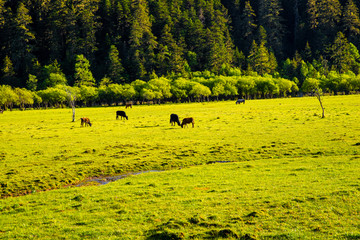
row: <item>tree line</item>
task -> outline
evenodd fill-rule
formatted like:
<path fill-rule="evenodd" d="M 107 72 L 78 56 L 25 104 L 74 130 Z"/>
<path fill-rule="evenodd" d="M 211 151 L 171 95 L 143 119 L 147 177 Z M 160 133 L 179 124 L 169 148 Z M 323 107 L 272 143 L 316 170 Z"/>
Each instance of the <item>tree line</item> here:
<path fill-rule="evenodd" d="M 360 72 L 360 55 L 358 51 L 360 44 L 360 22 L 358 9 L 360 2 L 351 0 L 166 0 L 0 0 L 0 85 L 5 85 L 13 89 L 24 89 L 36 94 L 59 85 L 65 85 L 68 89 L 91 87 L 98 90 L 106 86 L 132 86 L 135 81 L 143 81 L 147 84 L 154 79 L 170 79 L 171 84 L 177 79 L 187 79 L 191 82 L 197 82 L 195 74 L 207 72 L 211 75 L 232 77 L 231 71 L 236 71 L 242 79 L 250 78 L 255 75 L 267 79 L 288 79 L 301 90 L 310 82 L 316 82 L 320 86 L 335 93 L 339 91 L 349 92 L 356 89 L 356 83 L 347 83 L 349 87 L 339 87 L 352 79 L 356 79 Z M 338 79 L 338 76 L 345 77 L 332 86 L 324 85 L 325 79 Z M 211 85 L 200 83 L 211 90 L 209 96 L 215 94 Z"/>
<path fill-rule="evenodd" d="M 279 97 L 296 96 L 300 93 L 306 93 L 313 94 L 315 89 L 324 89 L 328 92 L 336 94 L 340 92 L 346 94 L 358 92 L 360 89 L 360 75 L 350 74 L 341 74 L 334 71 L 330 72 L 328 77 L 314 78 L 308 77 L 304 81 L 300 90 L 296 83 L 287 79 L 269 75 L 261 76 L 255 73 L 252 75 L 241 75 L 238 69 L 228 69 L 228 75 L 216 75 L 210 71 L 198 72 L 194 72 L 191 79 L 180 77 L 168 78 L 155 76 L 148 81 L 136 80 L 130 83 L 119 84 L 113 83 L 108 79 L 104 78 L 98 87 L 84 85 L 74 86 L 70 86 L 60 82 L 43 90 L 31 91 L 25 88 L 13 88 L 7 85 L 0 85 L 0 108 L 7 109 L 12 109 L 15 105 L 21 109 L 32 108 L 62 107 L 69 105 L 73 107 L 78 106 L 120 105 L 130 102 L 141 104 L 145 103 L 176 102 L 212 101 L 233 99 L 239 97 L 250 99 Z"/>

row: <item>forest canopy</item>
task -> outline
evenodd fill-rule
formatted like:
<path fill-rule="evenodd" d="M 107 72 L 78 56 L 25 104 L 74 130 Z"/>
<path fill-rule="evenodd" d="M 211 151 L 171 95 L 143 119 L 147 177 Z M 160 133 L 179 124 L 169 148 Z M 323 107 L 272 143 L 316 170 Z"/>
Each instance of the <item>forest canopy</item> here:
<path fill-rule="evenodd" d="M 60 85 L 79 88 L 96 88 L 100 94 L 102 87 L 113 85 L 128 89 L 140 81 L 148 86 L 140 92 L 150 98 L 154 93 L 150 83 L 162 78 L 170 80 L 172 89 L 181 83 L 181 79 L 200 84 L 194 89 L 216 97 L 223 90 L 220 85 L 209 93 L 200 86 L 210 87 L 195 79 L 197 74 L 221 76 L 262 76 L 266 78 L 290 80 L 300 90 L 309 91 L 311 85 L 323 87 L 325 91 L 337 92 L 342 89 L 346 92 L 359 90 L 356 79 L 360 72 L 360 55 L 358 49 L 360 45 L 360 20 L 359 9 L 360 1 L 344 0 L 90 0 L 0 0 L 0 85 L 41 93 Z M 227 89 L 227 93 L 237 96 L 236 91 Z M 339 87 L 343 81 L 350 82 L 344 87 Z"/>

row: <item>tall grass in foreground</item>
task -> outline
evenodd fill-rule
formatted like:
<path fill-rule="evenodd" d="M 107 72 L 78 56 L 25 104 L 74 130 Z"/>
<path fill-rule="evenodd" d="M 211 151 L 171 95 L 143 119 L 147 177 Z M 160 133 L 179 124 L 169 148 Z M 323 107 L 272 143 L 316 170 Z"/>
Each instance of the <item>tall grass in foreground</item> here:
<path fill-rule="evenodd" d="M 147 173 L 127 178 L 107 185 L 65 189 L 0 200 L 0 238 L 5 239 L 216 239 L 221 238 L 240 239 L 358 239 L 360 235 L 360 198 L 359 174 L 360 166 L 358 158 L 333 156 L 334 157 L 312 157 L 288 158 L 232 163 L 219 163 L 157 173 Z"/>

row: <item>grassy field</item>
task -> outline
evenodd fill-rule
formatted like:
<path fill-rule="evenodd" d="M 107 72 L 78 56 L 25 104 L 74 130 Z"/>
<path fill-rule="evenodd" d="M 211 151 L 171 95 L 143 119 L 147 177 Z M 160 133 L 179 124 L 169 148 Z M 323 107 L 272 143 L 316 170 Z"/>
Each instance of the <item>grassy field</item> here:
<path fill-rule="evenodd" d="M 4 112 L 0 117 L 0 185 L 1 189 L 0 212 L 0 238 L 67 239 L 210 239 L 218 238 L 283 239 L 360 239 L 360 113 L 360 96 L 324 97 L 326 119 L 321 119 L 320 103 L 314 98 L 297 98 L 247 101 L 245 105 L 235 105 L 235 101 L 223 102 L 138 106 L 126 110 L 129 120 L 116 120 L 115 112 L 125 107 L 81 108 L 76 109 L 77 118 L 90 117 L 93 127 L 80 127 L 80 121 L 71 122 L 71 109 L 44 110 Z M 139 172 L 147 170 L 168 170 L 163 172 L 150 172 L 133 176 L 105 185 L 76 188 L 68 186 L 84 183 L 88 178 L 110 176 Z M 195 117 L 195 128 L 183 128 L 169 125 L 170 113 L 176 113 L 181 117 Z M 26 193 L 33 193 L 25 196 L 15 197 Z"/>

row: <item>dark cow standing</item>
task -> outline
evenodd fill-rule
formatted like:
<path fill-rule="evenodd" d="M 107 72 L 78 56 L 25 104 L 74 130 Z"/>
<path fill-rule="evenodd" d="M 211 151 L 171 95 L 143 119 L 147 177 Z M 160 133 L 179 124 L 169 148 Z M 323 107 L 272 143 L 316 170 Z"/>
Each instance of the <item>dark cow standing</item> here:
<path fill-rule="evenodd" d="M 4 112 L 1 108 L 0 111 L 1 114 Z"/>
<path fill-rule="evenodd" d="M 171 114 L 170 117 L 170 122 L 172 126 L 175 126 L 175 123 L 177 123 L 179 127 L 181 125 L 179 119 L 178 115 L 176 114 Z"/>
<path fill-rule="evenodd" d="M 132 108 L 132 104 L 130 102 L 128 105 L 127 103 L 125 107 L 126 109 L 130 107 L 131 108 Z"/>
<path fill-rule="evenodd" d="M 181 124 L 182 129 L 184 126 L 184 125 L 187 126 L 187 124 L 193 123 L 192 124 L 193 129 L 194 127 L 194 120 L 191 116 L 190 118 L 184 118 Z"/>
<path fill-rule="evenodd" d="M 85 127 L 89 125 L 91 128 L 92 125 L 89 118 L 81 118 L 81 126 L 84 126 L 85 124 Z"/>
<path fill-rule="evenodd" d="M 118 117 L 121 116 L 121 119 L 126 118 L 128 121 L 128 117 L 124 111 L 117 111 L 116 114 L 116 119 L 120 118 Z"/>
<path fill-rule="evenodd" d="M 236 102 L 236 104 L 240 104 L 241 103 L 245 104 L 245 99 L 238 99 Z"/>

